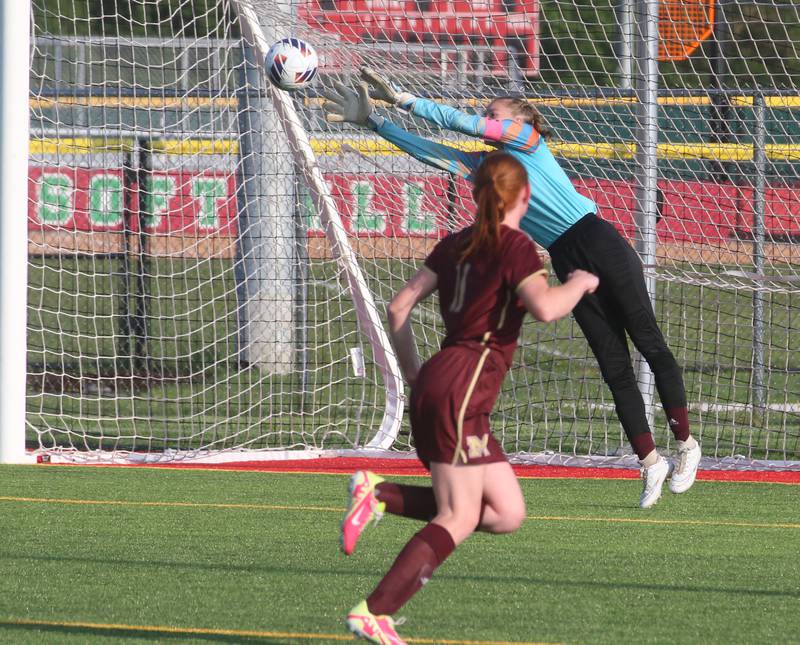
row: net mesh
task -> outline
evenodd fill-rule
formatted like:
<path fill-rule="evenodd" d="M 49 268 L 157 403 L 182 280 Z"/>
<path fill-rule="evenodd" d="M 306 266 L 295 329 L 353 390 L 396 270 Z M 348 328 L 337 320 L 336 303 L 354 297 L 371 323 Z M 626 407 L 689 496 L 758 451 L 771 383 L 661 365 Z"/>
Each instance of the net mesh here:
<path fill-rule="evenodd" d="M 31 445 L 50 452 L 69 449 L 158 454 L 175 451 L 360 447 L 373 437 L 386 409 L 386 383 L 352 301 L 351 285 L 332 249 L 322 220 L 272 106 L 265 76 L 248 61 L 236 10 L 251 7 L 268 41 L 290 34 L 312 42 L 321 57 L 318 79 L 309 89 L 291 95 L 378 311 L 415 271 L 438 238 L 470 221 L 473 211 L 467 182 L 418 163 L 366 130 L 324 123 L 319 92 L 336 81 L 351 83 L 365 62 L 413 93 L 474 113 L 499 94 L 523 94 L 542 113 L 555 135 L 549 146 L 581 192 L 595 199 L 604 218 L 636 240 L 639 119 L 636 11 L 607 2 L 326 0 L 278 4 L 266 1 L 120 4 L 115 13 L 81 14 L 73 3 L 35 0 L 31 111 L 28 425 Z M 776 1 L 697 8 L 691 2 L 661 3 L 661 51 L 676 39 L 664 20 L 707 25 L 676 40 L 698 41 L 713 22 L 716 32 L 685 59 L 659 63 L 657 247 L 647 272 L 655 281 L 656 317 L 684 372 L 692 426 L 707 455 L 725 463 L 773 465 L 800 459 L 800 354 L 797 350 L 800 195 L 798 7 Z M 610 396 L 580 329 L 570 318 L 548 325 L 526 323 L 520 348 L 491 421 L 507 452 L 549 460 L 626 458 L 628 450 Z M 416 134 L 468 150 L 479 150 L 483 144 L 381 106 L 381 114 Z M 442 331 L 434 298 L 419 309 L 413 323 L 423 357 L 437 350 Z M 657 445 L 668 448 L 672 440 L 656 396 L 651 410 Z M 405 419 L 393 449 L 411 449 Z"/>

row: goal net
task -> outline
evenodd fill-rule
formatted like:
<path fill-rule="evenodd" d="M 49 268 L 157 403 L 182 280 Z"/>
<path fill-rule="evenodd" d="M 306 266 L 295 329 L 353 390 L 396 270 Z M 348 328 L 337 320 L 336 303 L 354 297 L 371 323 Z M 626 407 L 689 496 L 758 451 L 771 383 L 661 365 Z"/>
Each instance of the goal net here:
<path fill-rule="evenodd" d="M 319 92 L 336 82 L 353 83 L 363 63 L 390 77 L 408 91 L 476 114 L 497 95 L 524 95 L 543 115 L 555 134 L 549 145 L 577 186 L 641 253 L 660 326 L 684 371 L 692 427 L 711 463 L 721 467 L 796 467 L 800 461 L 800 144 L 800 15 L 795 5 L 778 1 L 745 3 L 633 2 L 402 0 L 213 0 L 119 3 L 113 14 L 78 3 L 33 0 L 30 149 L 27 422 L 28 447 L 54 459 L 106 460 L 245 459 L 373 448 L 408 454 L 412 449 L 398 368 L 384 330 L 383 308 L 440 237 L 469 223 L 473 212 L 468 183 L 411 159 L 368 130 L 324 123 Z M 549 326 L 529 321 L 491 422 L 504 448 L 521 461 L 633 465 L 610 395 L 581 331 L 569 317 Z M 265 47 L 288 34 L 311 42 L 321 58 L 316 82 L 291 95 L 273 90 L 261 66 Z M 484 144 L 382 106 L 381 114 L 415 134 L 474 152 Z M 413 322 L 422 355 L 434 353 L 443 334 L 434 298 L 420 308 Z M 646 365 L 636 361 L 657 444 L 668 451 L 672 440 Z"/>

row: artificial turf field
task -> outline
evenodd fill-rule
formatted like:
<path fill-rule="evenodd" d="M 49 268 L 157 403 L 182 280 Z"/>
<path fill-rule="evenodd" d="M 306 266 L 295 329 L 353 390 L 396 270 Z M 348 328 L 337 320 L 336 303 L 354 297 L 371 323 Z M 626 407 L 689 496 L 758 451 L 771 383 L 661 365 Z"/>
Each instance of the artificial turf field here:
<path fill-rule="evenodd" d="M 346 611 L 369 593 L 406 541 L 422 525 L 390 515 L 364 535 L 354 555 L 346 558 L 338 549 L 338 530 L 346 499 L 347 475 L 110 467 L 0 466 L 0 643 L 43 643 L 325 643 L 351 639 L 342 626 Z M 529 517 L 517 533 L 505 536 L 474 535 L 445 562 L 428 585 L 399 612 L 408 619 L 397 631 L 410 643 L 800 643 L 800 485 L 701 481 L 679 497 L 667 492 L 649 512 L 638 509 L 638 480 L 573 479 L 522 479 Z M 425 483 L 425 478 L 403 477 L 408 483 Z"/>

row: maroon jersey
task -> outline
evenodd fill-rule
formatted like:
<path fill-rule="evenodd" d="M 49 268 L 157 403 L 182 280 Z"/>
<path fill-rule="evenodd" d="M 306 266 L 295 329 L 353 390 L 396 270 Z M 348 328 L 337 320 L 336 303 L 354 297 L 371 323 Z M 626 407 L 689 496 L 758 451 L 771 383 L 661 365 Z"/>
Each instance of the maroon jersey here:
<path fill-rule="evenodd" d="M 515 291 L 528 277 L 546 274 L 534 243 L 525 233 L 502 225 L 499 252 L 495 255 L 475 253 L 459 264 L 460 251 L 465 248 L 472 231 L 470 227 L 449 236 L 437 244 L 425 262 L 425 266 L 437 274 L 437 289 L 439 294 L 440 310 L 447 332 L 441 348 L 462 344 L 478 343 L 493 350 L 499 350 L 509 368 L 526 311 Z"/>
<path fill-rule="evenodd" d="M 516 294 L 517 288 L 528 278 L 545 273 L 534 244 L 525 233 L 501 226 L 500 248 L 496 255 L 474 254 L 459 264 L 459 255 L 471 232 L 470 227 L 439 242 L 426 260 L 425 265 L 437 274 L 440 308 L 447 332 L 442 348 L 422 366 L 411 394 L 410 409 L 412 434 L 418 456 L 427 467 L 431 462 L 477 464 L 506 460 L 502 448 L 492 435 L 489 426 L 489 416 L 511 363 L 525 311 Z"/>

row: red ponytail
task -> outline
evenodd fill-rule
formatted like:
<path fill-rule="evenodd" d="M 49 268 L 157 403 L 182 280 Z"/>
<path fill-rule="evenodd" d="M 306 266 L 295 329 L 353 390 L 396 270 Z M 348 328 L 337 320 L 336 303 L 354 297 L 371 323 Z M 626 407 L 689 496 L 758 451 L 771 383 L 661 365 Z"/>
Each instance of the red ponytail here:
<path fill-rule="evenodd" d="M 477 170 L 472 193 L 477 206 L 476 217 L 468 243 L 459 256 L 459 261 L 463 261 L 471 255 L 477 252 L 495 255 L 499 252 L 500 238 L 500 226 L 505 216 L 506 209 L 513 204 L 528 181 L 527 174 L 523 165 L 510 154 L 503 152 L 493 152 L 486 156 Z"/>

